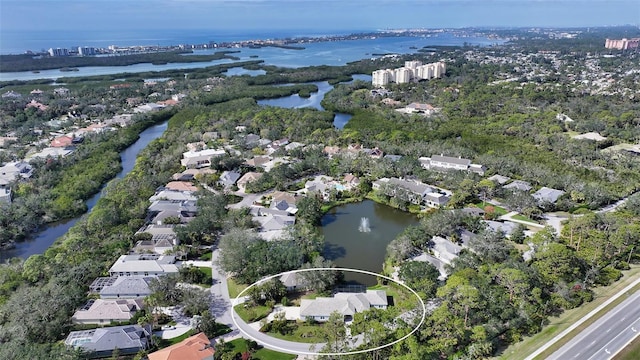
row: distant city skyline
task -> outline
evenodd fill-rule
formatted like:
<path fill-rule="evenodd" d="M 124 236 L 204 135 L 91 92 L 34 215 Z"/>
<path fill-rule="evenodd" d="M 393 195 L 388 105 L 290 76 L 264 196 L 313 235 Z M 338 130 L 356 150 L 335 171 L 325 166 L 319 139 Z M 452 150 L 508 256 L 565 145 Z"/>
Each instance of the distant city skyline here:
<path fill-rule="evenodd" d="M 633 0 L 422 0 L 171 0 L 1 0 L 0 5 L 0 31 L 108 31 L 130 31 L 155 29 L 170 30 L 187 29 L 264 30 L 301 29 L 323 31 L 357 29 L 469 27 L 574 27 L 640 24 L 640 2 Z"/>

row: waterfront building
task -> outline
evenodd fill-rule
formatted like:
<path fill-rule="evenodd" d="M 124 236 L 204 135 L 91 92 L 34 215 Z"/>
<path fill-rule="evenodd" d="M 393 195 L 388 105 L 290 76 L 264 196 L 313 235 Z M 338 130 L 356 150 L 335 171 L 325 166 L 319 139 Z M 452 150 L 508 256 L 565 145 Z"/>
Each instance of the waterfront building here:
<path fill-rule="evenodd" d="M 388 84 L 393 81 L 393 74 L 392 70 L 386 69 L 384 70 L 377 70 L 373 72 L 372 77 L 372 82 L 373 86 L 380 87 L 384 86 Z"/>
<path fill-rule="evenodd" d="M 399 84 L 402 83 L 407 83 L 411 81 L 427 80 L 442 77 L 446 71 L 446 65 L 443 61 L 427 64 L 423 64 L 419 61 L 406 61 L 404 67 L 393 69 L 377 70 L 372 73 L 372 85 L 376 87 L 382 87 L 394 82 Z"/>
<path fill-rule="evenodd" d="M 50 48 L 48 51 L 49 55 L 53 57 L 64 56 L 68 56 L 69 54 L 69 50 L 65 48 Z"/>
<path fill-rule="evenodd" d="M 93 47 L 88 47 L 84 46 L 86 47 L 78 47 L 78 54 L 81 56 L 92 56 L 96 54 L 95 48 Z"/>
<path fill-rule="evenodd" d="M 630 39 L 625 38 L 621 39 L 606 39 L 605 44 L 605 48 L 609 49 L 613 49 L 622 50 L 638 48 L 640 45 L 640 38 L 634 38 Z"/>

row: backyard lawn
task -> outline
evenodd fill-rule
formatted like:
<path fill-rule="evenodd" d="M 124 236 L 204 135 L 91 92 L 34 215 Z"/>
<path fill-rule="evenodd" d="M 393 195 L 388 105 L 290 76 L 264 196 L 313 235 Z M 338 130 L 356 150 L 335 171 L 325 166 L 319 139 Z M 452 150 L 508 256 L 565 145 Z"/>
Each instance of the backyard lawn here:
<path fill-rule="evenodd" d="M 287 354 L 263 348 L 261 348 L 253 353 L 251 359 L 264 360 L 292 360 L 296 358 L 296 355 Z M 234 353 L 241 353 L 246 352 L 248 348 L 247 344 L 247 340 L 240 338 L 230 341 L 228 344 L 232 345 Z"/>

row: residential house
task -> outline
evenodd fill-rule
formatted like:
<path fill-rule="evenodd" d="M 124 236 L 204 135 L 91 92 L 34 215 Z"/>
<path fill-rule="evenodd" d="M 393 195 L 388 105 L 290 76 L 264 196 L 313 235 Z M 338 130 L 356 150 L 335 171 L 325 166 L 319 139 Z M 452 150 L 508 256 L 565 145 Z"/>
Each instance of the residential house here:
<path fill-rule="evenodd" d="M 183 153 L 183 157 L 181 160 L 181 165 L 187 168 L 198 168 L 210 167 L 212 158 L 226 155 L 226 151 L 223 149 L 206 149 L 199 151 L 188 151 Z"/>
<path fill-rule="evenodd" d="M 330 158 L 340 153 L 341 151 L 340 147 L 336 146 L 325 146 L 323 150 L 323 153 L 327 155 Z"/>
<path fill-rule="evenodd" d="M 518 226 L 518 224 L 513 222 L 507 221 L 503 221 L 505 222 L 500 221 L 486 220 L 484 222 L 489 230 L 496 232 L 500 232 L 504 233 L 506 237 L 510 237 L 515 230 Z"/>
<path fill-rule="evenodd" d="M 57 96 L 65 96 L 69 95 L 69 90 L 68 88 L 60 87 L 59 88 L 55 88 L 53 91 L 53 94 Z"/>
<path fill-rule="evenodd" d="M 445 156 L 442 154 L 440 155 L 434 155 L 431 157 L 421 157 L 418 159 L 424 169 L 439 170 L 456 170 L 473 172 L 483 176 L 485 170 L 483 166 L 478 164 L 472 164 L 471 160 L 458 157 Z"/>
<path fill-rule="evenodd" d="M 192 200 L 181 201 L 179 200 L 175 201 L 169 200 L 155 200 L 148 208 L 148 220 L 155 224 L 161 225 L 165 223 L 165 219 L 170 218 L 179 218 L 181 223 L 185 223 L 191 221 L 197 213 L 197 208 L 196 201 Z"/>
<path fill-rule="evenodd" d="M 89 330 L 73 331 L 68 335 L 65 341 L 65 345 L 83 349 L 85 351 L 90 352 L 89 357 L 94 358 L 108 357 L 112 355 L 113 351 L 117 348 L 120 355 L 131 355 L 136 354 L 140 351 L 149 349 L 152 343 L 151 336 L 151 328 L 149 325 L 145 326 L 135 325 L 120 326 L 101 328 Z"/>
<path fill-rule="evenodd" d="M 4 180 L 8 183 L 20 178 L 27 179 L 31 177 L 33 172 L 33 168 L 29 163 L 22 161 L 18 162 L 10 162 L 5 164 L 4 166 L 0 167 L 0 180 Z"/>
<path fill-rule="evenodd" d="M 45 105 L 37 101 L 32 99 L 25 107 L 25 109 L 28 108 L 35 108 L 38 110 L 43 111 L 48 109 L 48 106 Z"/>
<path fill-rule="evenodd" d="M 284 147 L 286 151 L 291 151 L 297 148 L 304 147 L 305 145 L 305 144 L 297 142 L 291 142 L 285 146 Z"/>
<path fill-rule="evenodd" d="M 2 180 L 0 178 L 0 203 L 11 203 L 12 201 L 12 191 L 8 184 Z"/>
<path fill-rule="evenodd" d="M 112 322 L 126 322 L 130 320 L 135 316 L 137 312 L 144 309 L 143 301 L 140 299 L 123 299 L 115 300 L 93 299 L 89 300 L 83 307 L 76 311 L 72 317 L 72 323 L 77 324 L 96 324 L 101 325 L 108 324 Z"/>
<path fill-rule="evenodd" d="M 253 158 L 246 161 L 245 164 L 255 168 L 262 167 L 271 160 L 268 156 L 257 156 Z"/>
<path fill-rule="evenodd" d="M 151 235 L 151 239 L 138 241 L 136 245 L 133 249 L 133 253 L 147 253 L 154 252 L 161 255 L 173 249 L 173 247 L 179 245 L 179 241 L 174 230 L 174 225 L 164 225 L 150 224 L 136 232 L 136 234 L 146 233 Z"/>
<path fill-rule="evenodd" d="M 187 338 L 178 343 L 152 353 L 147 355 L 148 360 L 214 360 L 215 350 L 207 336 L 202 332 Z"/>
<path fill-rule="evenodd" d="M 418 205 L 422 204 L 427 194 L 435 192 L 433 188 L 425 184 L 418 181 L 393 178 L 382 178 L 372 183 L 372 188 L 382 192 L 389 196 L 394 196 L 402 200 Z M 433 200 L 437 200 L 434 197 Z"/>
<path fill-rule="evenodd" d="M 185 191 L 194 192 L 198 190 L 198 188 L 191 183 L 187 181 L 171 181 L 165 185 L 165 189 L 169 190 L 180 191 Z"/>
<path fill-rule="evenodd" d="M 427 262 L 431 264 L 439 270 L 440 276 L 437 278 L 440 280 L 444 280 L 447 278 L 448 274 L 445 266 L 447 263 L 435 257 L 424 252 L 419 255 L 409 259 L 409 261 L 414 261 Z"/>
<path fill-rule="evenodd" d="M 287 292 L 293 292 L 304 289 L 300 281 L 300 279 L 298 279 L 297 272 L 288 272 L 282 275 L 281 275 L 279 279 L 282 284 L 284 285 L 287 290 Z"/>
<path fill-rule="evenodd" d="M 287 232 L 288 228 L 295 224 L 295 216 L 275 216 L 270 214 L 265 216 L 257 216 L 252 218 L 253 221 L 259 224 L 258 235 L 265 240 L 270 241 L 279 239 L 283 237 Z"/>
<path fill-rule="evenodd" d="M 120 277 L 99 278 L 95 280 L 90 287 L 90 291 L 99 293 L 101 299 L 132 299 L 143 298 L 153 293 L 152 292 L 149 285 L 154 276 L 118 276 Z"/>
<path fill-rule="evenodd" d="M 249 147 L 259 146 L 260 136 L 255 134 L 249 133 L 251 134 L 248 134 L 243 138 L 245 146 L 251 148 Z"/>
<path fill-rule="evenodd" d="M 540 203 L 555 203 L 559 197 L 566 193 L 564 191 L 546 187 L 542 187 L 542 188 L 535 192 L 532 196 Z"/>
<path fill-rule="evenodd" d="M 447 204 L 451 197 L 445 194 L 436 192 L 430 192 L 425 195 L 424 194 L 423 200 L 426 205 L 432 208 L 438 208 Z"/>
<path fill-rule="evenodd" d="M 374 148 L 369 151 L 369 155 L 371 158 L 378 159 L 382 158 L 384 156 L 384 152 L 378 148 Z"/>
<path fill-rule="evenodd" d="M 55 138 L 51 141 L 50 146 L 53 147 L 67 147 L 73 145 L 73 138 L 69 136 L 61 136 L 56 138 Z"/>
<path fill-rule="evenodd" d="M 174 190 L 163 188 L 161 188 L 153 195 L 149 199 L 150 202 L 154 202 L 159 200 L 180 201 L 196 201 L 197 197 L 193 193 L 193 191 L 182 191 Z"/>
<path fill-rule="evenodd" d="M 386 292 L 382 290 L 367 290 L 366 293 L 336 293 L 332 298 L 322 297 L 318 297 L 314 299 L 302 299 L 300 307 L 300 316 L 301 320 L 313 320 L 321 322 L 327 321 L 333 312 L 338 312 L 344 317 L 345 321 L 351 321 L 355 313 L 365 311 L 373 308 L 386 309 L 388 305 Z"/>
<path fill-rule="evenodd" d="M 36 158 L 40 158 L 45 159 L 49 157 L 53 158 L 64 157 L 72 153 L 74 149 L 65 147 L 66 148 L 48 147 L 38 152 L 30 154 L 26 158 L 27 161 L 29 161 Z"/>
<path fill-rule="evenodd" d="M 454 259 L 456 258 L 462 249 L 462 247 L 445 238 L 437 236 L 434 236 L 431 240 L 433 244 L 431 248 L 435 257 L 448 264 Z"/>
<path fill-rule="evenodd" d="M 18 99 L 22 98 L 22 95 L 12 90 L 10 90 L 1 95 L 2 98 L 5 99 Z"/>
<path fill-rule="evenodd" d="M 397 162 L 403 157 L 400 155 L 386 154 L 385 156 L 384 154 L 384 159 L 387 159 L 393 162 Z"/>
<path fill-rule="evenodd" d="M 352 174 L 348 174 L 344 177 L 343 181 L 346 187 L 351 188 L 358 186 L 360 183 L 360 179 L 356 176 Z"/>
<path fill-rule="evenodd" d="M 507 183 L 511 178 L 497 174 L 496 174 L 492 176 L 487 178 L 487 179 L 496 183 L 500 185 L 503 185 Z"/>
<path fill-rule="evenodd" d="M 302 198 L 298 194 L 294 194 L 286 192 L 278 191 L 274 191 L 271 195 L 271 201 L 270 208 L 274 209 L 283 210 L 293 214 L 297 213 L 297 208 L 296 203 Z"/>
<path fill-rule="evenodd" d="M 525 181 L 519 180 L 515 180 L 510 183 L 506 185 L 503 186 L 504 189 L 508 189 L 526 192 L 530 191 L 532 188 L 531 184 Z"/>
<path fill-rule="evenodd" d="M 131 255 L 121 255 L 109 270 L 109 275 L 113 277 L 118 276 L 158 276 L 178 272 L 180 264 L 176 263 L 176 257 L 172 255 L 144 254 L 133 254 Z"/>
<path fill-rule="evenodd" d="M 245 192 L 246 192 L 246 187 L 248 183 L 254 182 L 258 180 L 264 175 L 263 173 L 253 172 L 246 172 L 236 183 L 240 191 Z"/>
<path fill-rule="evenodd" d="M 237 180 L 241 177 L 241 174 L 237 172 L 233 171 L 224 171 L 221 175 L 218 181 L 219 184 L 224 187 L 230 187 L 236 184 Z"/>
<path fill-rule="evenodd" d="M 207 168 L 198 169 L 193 168 L 187 169 L 180 173 L 177 173 L 172 176 L 172 179 L 177 181 L 184 182 L 189 182 L 195 180 L 197 175 L 202 175 L 215 173 L 215 170 Z"/>

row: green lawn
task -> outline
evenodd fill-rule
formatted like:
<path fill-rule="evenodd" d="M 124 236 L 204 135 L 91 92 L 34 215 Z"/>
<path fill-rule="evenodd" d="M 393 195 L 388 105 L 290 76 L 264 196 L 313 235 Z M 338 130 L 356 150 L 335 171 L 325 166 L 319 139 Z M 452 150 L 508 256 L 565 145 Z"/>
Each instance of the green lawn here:
<path fill-rule="evenodd" d="M 625 348 L 617 355 L 614 358 L 614 360 L 635 360 L 640 359 L 640 337 L 638 337 L 630 344 Z"/>
<path fill-rule="evenodd" d="M 261 305 L 245 308 L 245 304 L 237 304 L 234 308 L 239 317 L 243 320 L 248 323 L 258 321 L 266 317 L 273 309 L 266 306 L 261 306 Z"/>
<path fill-rule="evenodd" d="M 196 334 L 196 330 L 192 329 L 182 335 L 169 339 L 160 339 L 158 344 L 158 348 L 164 348 L 178 343 L 182 341 L 191 336 Z"/>
<path fill-rule="evenodd" d="M 240 293 L 243 290 L 249 286 L 246 284 L 237 283 L 233 278 L 228 278 L 227 281 L 228 289 L 230 298 L 233 299 L 237 297 Z"/>
<path fill-rule="evenodd" d="M 472 205 L 476 207 L 484 210 L 486 206 L 490 206 L 494 208 L 495 213 L 497 216 L 501 216 L 507 214 L 508 212 L 509 211 L 504 208 L 499 206 L 493 205 L 487 202 L 483 202 L 481 201 Z"/>
<path fill-rule="evenodd" d="M 538 223 L 538 222 L 531 219 L 525 216 L 520 214 L 517 214 L 511 217 L 514 219 L 529 222 L 534 223 Z"/>
<path fill-rule="evenodd" d="M 207 252 L 201 256 L 200 255 L 200 260 L 207 261 L 211 261 L 212 259 L 212 253 L 213 252 L 209 251 Z"/>
<path fill-rule="evenodd" d="M 318 324 L 310 325 L 306 323 L 302 322 L 297 322 L 289 321 L 288 324 L 292 328 L 292 332 L 288 334 L 281 334 L 278 332 L 273 332 L 273 331 L 266 333 L 270 336 L 288 341 L 308 343 L 321 343 L 325 341 L 321 338 L 316 335 L 318 331 L 322 326 L 322 324 Z"/>
<path fill-rule="evenodd" d="M 385 290 L 387 295 L 393 298 L 393 302 L 394 308 L 398 308 L 395 311 L 412 309 L 418 306 L 418 300 L 415 295 L 407 290 L 403 287 L 395 283 L 391 283 L 388 285 L 380 285 L 380 284 L 368 287 L 369 290 Z"/>
<path fill-rule="evenodd" d="M 263 348 L 253 353 L 251 358 L 258 360 L 292 360 L 296 358 L 296 355 L 287 354 Z M 241 353 L 247 351 L 247 340 L 240 338 L 241 339 L 236 339 L 229 342 L 230 345 L 233 346 L 233 351 L 237 353 Z"/>

